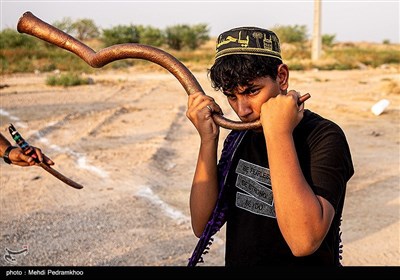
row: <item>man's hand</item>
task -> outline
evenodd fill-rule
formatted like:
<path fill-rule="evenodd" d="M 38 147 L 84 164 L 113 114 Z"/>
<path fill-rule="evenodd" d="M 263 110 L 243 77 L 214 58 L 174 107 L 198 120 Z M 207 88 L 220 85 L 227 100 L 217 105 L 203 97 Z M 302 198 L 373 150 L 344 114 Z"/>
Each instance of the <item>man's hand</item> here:
<path fill-rule="evenodd" d="M 54 162 L 49 158 L 45 155 L 43 154 L 39 148 L 33 147 L 31 146 L 25 153 L 21 150 L 23 149 L 17 147 L 11 150 L 9 154 L 9 159 L 11 160 L 11 164 L 12 164 L 20 166 L 31 166 L 37 164 L 35 163 L 43 162 L 49 165 L 54 165 Z M 27 155 L 31 153 L 31 156 Z"/>

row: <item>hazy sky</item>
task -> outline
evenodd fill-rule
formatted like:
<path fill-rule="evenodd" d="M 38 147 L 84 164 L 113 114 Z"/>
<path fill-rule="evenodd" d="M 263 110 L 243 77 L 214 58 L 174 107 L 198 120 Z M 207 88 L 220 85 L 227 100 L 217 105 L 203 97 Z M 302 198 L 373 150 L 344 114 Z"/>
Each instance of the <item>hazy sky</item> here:
<path fill-rule="evenodd" d="M 111 28 L 117 25 L 148 25 L 162 29 L 168 26 L 179 24 L 191 24 L 206 23 L 210 28 L 210 35 L 215 36 L 228 29 L 239 26 L 257 26 L 271 28 L 280 25 L 307 25 L 308 35 L 312 36 L 314 0 L 304 1 L 194 1 L 96 1 L 90 0 L 84 1 L 74 0 L 62 1 L 58 0 L 46 1 L 35 1 L 1 0 L 1 29 L 8 28 L 16 29 L 16 25 L 20 16 L 26 11 L 30 11 L 42 20 L 51 24 L 68 16 L 73 20 L 86 18 L 91 19 L 101 28 Z M 393 43 L 399 43 L 399 28 L 400 24 L 399 13 L 400 7 L 399 0 L 385 1 L 356 1 L 322 0 L 321 34 L 335 35 L 336 42 L 352 41 L 381 42 L 386 39 Z"/>

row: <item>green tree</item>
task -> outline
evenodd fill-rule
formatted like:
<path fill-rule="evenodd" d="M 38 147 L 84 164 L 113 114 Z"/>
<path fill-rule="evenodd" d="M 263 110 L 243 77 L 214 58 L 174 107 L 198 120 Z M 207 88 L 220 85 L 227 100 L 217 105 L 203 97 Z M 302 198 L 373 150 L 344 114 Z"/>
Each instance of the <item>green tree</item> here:
<path fill-rule="evenodd" d="M 334 34 L 326 34 L 322 35 L 322 44 L 325 46 L 329 47 L 333 46 L 333 44 L 335 40 L 336 35 Z"/>
<path fill-rule="evenodd" d="M 305 42 L 308 38 L 306 25 L 295 25 L 293 26 L 277 26 L 271 29 L 277 34 L 278 38 L 279 36 L 280 42 L 291 43 L 301 43 Z"/>
<path fill-rule="evenodd" d="M 209 29 L 207 24 L 198 24 L 190 26 L 188 32 L 184 34 L 184 38 L 183 38 L 185 47 L 186 46 L 190 48 L 189 49 L 193 50 L 197 48 L 201 45 L 203 44 L 210 39 L 209 34 Z"/>
<path fill-rule="evenodd" d="M 68 34 L 70 34 L 74 31 L 73 22 L 71 18 L 69 17 L 64 17 L 63 19 L 59 21 L 55 21 L 52 25 L 57 28 Z"/>
<path fill-rule="evenodd" d="M 173 25 L 175 26 L 170 26 L 166 28 L 166 42 L 169 47 L 175 50 L 181 50 L 183 46 L 183 40 L 185 32 L 189 29 L 189 25 Z"/>
<path fill-rule="evenodd" d="M 138 43 L 139 41 L 138 31 L 136 27 L 132 25 L 118 25 L 110 29 L 105 29 L 103 30 L 101 40 L 106 47 L 118 44 L 129 43 Z"/>
<path fill-rule="evenodd" d="M 72 29 L 77 39 L 81 40 L 97 38 L 100 34 L 99 29 L 96 25 L 93 20 L 89 19 L 80 19 L 72 23 Z"/>
<path fill-rule="evenodd" d="M 162 46 L 165 41 L 165 35 L 162 30 L 149 26 L 138 25 L 137 27 L 136 25 L 136 30 L 138 31 L 139 43 L 147 45 L 158 46 Z"/>
<path fill-rule="evenodd" d="M 75 37 L 80 40 L 90 39 L 97 38 L 100 34 L 99 29 L 92 19 L 79 19 L 74 21 L 69 17 L 64 17 L 62 20 L 53 22 L 53 26 L 57 28 L 70 35 Z"/>
<path fill-rule="evenodd" d="M 30 36 L 23 34 L 18 33 L 18 32 L 13 29 L 9 28 L 5 29 L 0 32 L 0 49 L 11 49 L 20 48 L 33 49 L 36 45 L 38 40 Z"/>
<path fill-rule="evenodd" d="M 184 47 L 188 47 L 190 49 L 195 49 L 209 39 L 209 35 L 208 34 L 209 30 L 206 24 L 199 24 L 190 26 L 185 24 L 181 25 L 177 25 L 166 27 L 166 42 L 169 47 L 175 50 L 180 50 Z"/>

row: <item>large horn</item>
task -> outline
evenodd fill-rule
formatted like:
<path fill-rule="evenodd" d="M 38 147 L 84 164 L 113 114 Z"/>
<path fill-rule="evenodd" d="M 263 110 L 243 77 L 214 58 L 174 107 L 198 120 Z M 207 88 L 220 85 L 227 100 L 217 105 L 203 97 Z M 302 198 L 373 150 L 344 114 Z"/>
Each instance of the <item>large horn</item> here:
<path fill-rule="evenodd" d="M 19 19 L 17 27 L 18 32 L 31 35 L 69 51 L 77 55 L 89 65 L 95 68 L 100 68 L 113 61 L 129 58 L 134 58 L 147 60 L 157 64 L 163 67 L 176 77 L 184 88 L 188 95 L 198 92 L 205 93 L 196 79 L 186 66 L 169 53 L 154 47 L 146 45 L 131 43 L 114 45 L 96 52 L 88 46 L 53 26 L 39 19 L 30 12 L 25 12 Z M 261 124 L 259 120 L 249 123 L 245 123 L 238 121 L 233 121 L 225 118 L 219 114 L 213 114 L 212 116 L 216 124 L 227 129 L 238 130 L 243 130 L 259 128 Z"/>

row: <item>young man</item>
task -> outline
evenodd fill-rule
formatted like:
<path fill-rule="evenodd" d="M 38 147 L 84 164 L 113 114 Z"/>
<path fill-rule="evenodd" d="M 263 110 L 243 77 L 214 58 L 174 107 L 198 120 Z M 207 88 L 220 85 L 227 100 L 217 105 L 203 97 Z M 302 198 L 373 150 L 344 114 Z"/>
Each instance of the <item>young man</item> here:
<path fill-rule="evenodd" d="M 28 155 L 33 149 L 39 161 L 41 162 L 43 161 L 49 165 L 54 165 L 54 162 L 42 153 L 40 149 L 32 146 L 29 149 L 25 154 L 22 149 L 16 146 L 12 146 L 10 142 L 0 133 L 0 155 L 6 163 L 21 166 L 30 166 L 35 165 L 35 159 Z"/>
<path fill-rule="evenodd" d="M 225 140 L 221 158 L 217 161 L 217 151 L 219 136 L 219 128 L 213 121 L 211 114 L 223 112 L 212 98 L 201 93 L 189 95 L 187 115 L 197 130 L 201 139 L 197 163 L 190 195 L 190 208 L 193 232 L 200 239 L 189 261 L 189 267 L 203 261 L 202 254 L 206 253 L 212 241 L 212 236 L 226 223 L 226 237 L 225 266 L 319 265 L 339 266 L 341 257 L 340 223 L 347 183 L 354 173 L 351 155 L 345 135 L 339 126 L 297 104 L 299 94 L 294 90 L 289 91 L 289 68 L 282 62 L 279 39 L 272 31 L 254 27 L 241 27 L 224 32 L 218 37 L 215 62 L 209 72 L 213 87 L 225 94 L 231 107 L 243 122 L 250 122 L 260 119 L 262 127 L 256 130 L 232 131 Z"/>

